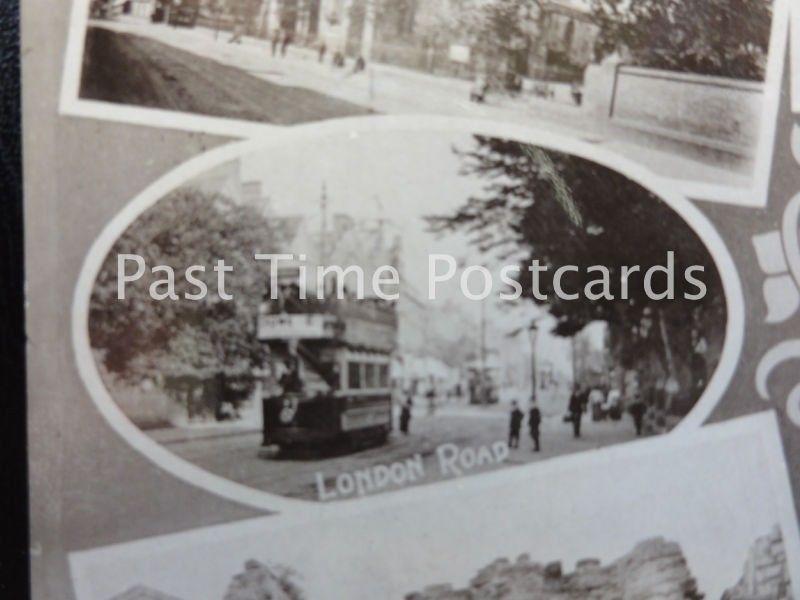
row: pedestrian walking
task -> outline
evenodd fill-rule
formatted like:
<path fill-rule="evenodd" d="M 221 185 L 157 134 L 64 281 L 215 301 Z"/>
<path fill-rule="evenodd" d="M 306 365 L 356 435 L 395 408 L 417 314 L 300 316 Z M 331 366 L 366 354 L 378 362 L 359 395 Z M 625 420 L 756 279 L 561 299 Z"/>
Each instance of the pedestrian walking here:
<path fill-rule="evenodd" d="M 629 408 L 629 411 L 633 418 L 637 437 L 643 434 L 643 421 L 646 410 L 645 405 L 637 393 L 636 398 Z"/>
<path fill-rule="evenodd" d="M 320 43 L 318 51 L 318 61 L 319 63 L 323 63 L 326 55 L 327 50 L 327 46 L 325 42 L 324 41 Z"/>
<path fill-rule="evenodd" d="M 409 434 L 411 415 L 411 411 L 413 404 L 410 394 L 403 405 L 401 409 L 400 420 L 400 431 L 405 435 Z"/>
<path fill-rule="evenodd" d="M 541 414 L 540 410 L 535 399 L 532 402 L 528 417 L 529 431 L 534 444 L 533 451 L 538 453 L 540 450 L 540 436 Z"/>
<path fill-rule="evenodd" d="M 583 395 L 581 391 L 578 387 L 575 387 L 569 401 L 569 412 L 573 430 L 574 438 L 581 438 L 581 423 L 583 411 Z"/>
<path fill-rule="evenodd" d="M 508 444 L 509 448 L 519 448 L 519 439 L 521 427 L 524 417 L 524 413 L 520 410 L 516 401 L 512 401 L 512 410 L 510 414 L 509 431 L 509 439 Z"/>

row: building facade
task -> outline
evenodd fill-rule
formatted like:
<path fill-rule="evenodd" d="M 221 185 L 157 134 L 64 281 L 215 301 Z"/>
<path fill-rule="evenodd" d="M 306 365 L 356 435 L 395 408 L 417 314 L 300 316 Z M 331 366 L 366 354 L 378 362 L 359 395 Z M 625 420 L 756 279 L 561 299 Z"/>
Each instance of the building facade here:
<path fill-rule="evenodd" d="M 509 27 L 502 31 L 492 31 L 492 22 L 503 22 L 497 15 L 509 17 L 508 6 L 500 7 L 500 0 L 394 0 L 382 3 L 378 0 L 341 0 L 339 4 L 346 22 L 347 54 L 424 71 L 471 77 L 482 70 L 498 68 L 518 76 L 544 80 L 567 81 L 579 80 L 586 66 L 593 61 L 595 43 L 600 29 L 593 21 L 590 6 L 586 0 L 543 0 L 537 3 L 519 4 L 519 13 L 508 20 Z"/>

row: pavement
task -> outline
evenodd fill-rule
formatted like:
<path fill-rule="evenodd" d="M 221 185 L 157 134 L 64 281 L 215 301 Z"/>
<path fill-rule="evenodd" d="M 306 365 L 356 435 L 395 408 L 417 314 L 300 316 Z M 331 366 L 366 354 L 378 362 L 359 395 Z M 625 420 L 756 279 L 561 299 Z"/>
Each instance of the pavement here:
<path fill-rule="evenodd" d="M 455 444 L 459 449 L 489 447 L 499 441 L 506 441 L 508 433 L 508 407 L 499 405 L 489 406 L 474 406 L 456 404 L 439 407 L 431 416 L 425 407 L 419 407 L 413 412 L 409 436 L 394 431 L 385 445 L 353 452 L 345 450 L 322 454 L 309 453 L 287 456 L 261 448 L 261 432 L 221 430 L 217 435 L 210 435 L 209 430 L 167 437 L 151 432 L 147 433 L 177 455 L 213 473 L 260 490 L 293 498 L 319 500 L 317 477 L 318 472 L 329 485 L 337 475 L 405 461 L 417 454 L 422 456 L 425 474 L 411 485 L 421 485 L 453 477 L 452 473 L 441 473 L 437 449 L 444 444 Z M 595 449 L 632 440 L 636 437 L 632 421 L 627 416 L 620 422 L 593 422 L 585 416 L 581 439 L 574 439 L 570 425 L 558 417 L 544 418 L 541 429 L 541 452 L 533 452 L 532 442 L 524 424 L 519 449 L 512 449 L 508 457 L 500 464 L 487 464 L 469 471 L 469 476 L 496 469 L 535 462 L 558 456 Z M 375 493 L 397 490 L 399 485 L 391 485 Z"/>
<path fill-rule="evenodd" d="M 344 102 L 349 111 L 358 106 L 366 112 L 393 114 L 425 114 L 470 117 L 523 123 L 599 145 L 634 160 L 667 178 L 737 186 L 749 186 L 751 165 L 730 162 L 716 155 L 699 156 L 696 148 L 665 141 L 620 127 L 611 127 L 599 123 L 577 106 L 531 96 L 512 97 L 492 93 L 485 104 L 469 102 L 471 82 L 449 77 L 437 76 L 389 65 L 371 64 L 366 71 L 356 74 L 350 69 L 335 69 L 329 63 L 330 56 L 321 64 L 314 50 L 291 46 L 285 57 L 272 57 L 268 41 L 245 37 L 240 45 L 228 43 L 231 34 L 199 27 L 192 29 L 172 27 L 132 18 L 122 18 L 117 21 L 91 21 L 92 26 L 143 37 L 240 70 L 257 79 L 291 90 L 309 90 L 328 98 Z M 313 120 L 331 115 L 306 115 L 302 119 Z M 211 78 L 204 89 L 214 84 Z"/>

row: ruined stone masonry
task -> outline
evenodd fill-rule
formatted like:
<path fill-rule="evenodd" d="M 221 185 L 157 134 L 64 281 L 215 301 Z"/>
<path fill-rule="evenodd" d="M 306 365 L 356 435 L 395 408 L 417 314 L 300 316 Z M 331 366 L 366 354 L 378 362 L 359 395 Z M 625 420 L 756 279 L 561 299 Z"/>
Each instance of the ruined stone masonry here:
<path fill-rule="evenodd" d="M 243 572 L 234 576 L 229 585 L 223 600 L 305 600 L 305 596 L 293 580 L 293 575 L 290 571 L 279 567 L 271 568 L 254 560 L 250 560 L 245 563 Z M 108 600 L 182 600 L 143 586 L 136 586 Z"/>
<path fill-rule="evenodd" d="M 109 600 L 182 600 L 141 585 L 137 585 L 118 595 Z"/>
<path fill-rule="evenodd" d="M 559 562 L 544 565 L 530 561 L 528 555 L 522 555 L 514 562 L 504 559 L 497 560 L 480 571 L 472 580 L 468 588 L 458 590 L 446 585 L 431 586 L 420 592 L 407 595 L 405 600 L 634 600 L 698 600 L 702 599 L 679 545 L 660 538 L 653 538 L 640 543 L 628 554 L 607 566 L 602 566 L 599 560 L 588 559 L 578 562 L 574 572 L 565 575 Z"/>
<path fill-rule="evenodd" d="M 771 533 L 756 540 L 749 552 L 744 568 L 743 574 L 738 583 L 723 594 L 722 600 L 792 600 L 791 588 L 787 560 L 783 541 L 780 529 L 776 526 Z"/>
<path fill-rule="evenodd" d="M 271 568 L 254 560 L 248 560 L 245 565 L 245 571 L 235 576 L 229 586 L 223 600 L 304 600 L 304 596 L 301 590 L 292 580 L 292 573 L 278 568 Z"/>
<path fill-rule="evenodd" d="M 679 544 L 657 537 L 641 542 L 629 553 L 606 566 L 596 559 L 586 559 L 578 562 L 573 573 L 564 573 L 560 562 L 545 564 L 532 562 L 526 553 L 513 562 L 502 557 L 481 569 L 464 590 L 445 584 L 429 586 L 422 591 L 406 595 L 405 600 L 701 600 L 705 597 L 699 590 Z M 792 600 L 787 558 L 780 530 L 777 526 L 771 533 L 756 540 L 750 550 L 739 582 L 724 592 L 720 600 Z M 234 576 L 222 600 L 306 600 L 291 570 L 278 567 L 269 567 L 255 560 L 248 560 L 244 566 L 244 571 Z M 182 600 L 142 586 L 136 586 L 109 600 Z"/>

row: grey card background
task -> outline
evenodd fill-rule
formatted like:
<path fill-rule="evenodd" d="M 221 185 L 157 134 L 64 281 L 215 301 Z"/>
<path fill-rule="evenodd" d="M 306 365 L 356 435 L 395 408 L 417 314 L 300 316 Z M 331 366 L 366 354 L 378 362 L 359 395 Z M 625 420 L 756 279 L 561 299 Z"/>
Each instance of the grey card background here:
<path fill-rule="evenodd" d="M 27 296 L 28 376 L 33 596 L 39 600 L 73 598 L 66 557 L 67 552 L 263 515 L 178 481 L 138 454 L 110 429 L 93 405 L 75 367 L 70 330 L 72 296 L 79 271 L 88 248 L 112 216 L 155 179 L 190 158 L 231 140 L 213 136 L 59 116 L 57 108 L 71 1 L 25 0 L 22 7 L 23 94 Z M 798 382 L 797 359 L 780 364 L 769 379 L 770 401 L 761 400 L 753 384 L 757 367 L 764 354 L 784 339 L 800 336 L 800 314 L 779 325 L 765 325 L 766 305 L 761 292 L 765 276 L 757 261 L 752 236 L 780 228 L 784 207 L 800 189 L 800 168 L 791 154 L 791 134 L 797 119 L 790 112 L 788 59 L 785 69 L 769 203 L 763 210 L 698 202 L 698 206 L 717 227 L 739 268 L 745 295 L 747 324 L 741 361 L 730 387 L 710 418 L 719 421 L 771 408 L 778 412 L 797 503 L 800 503 L 800 429 L 786 417 L 786 397 Z"/>

